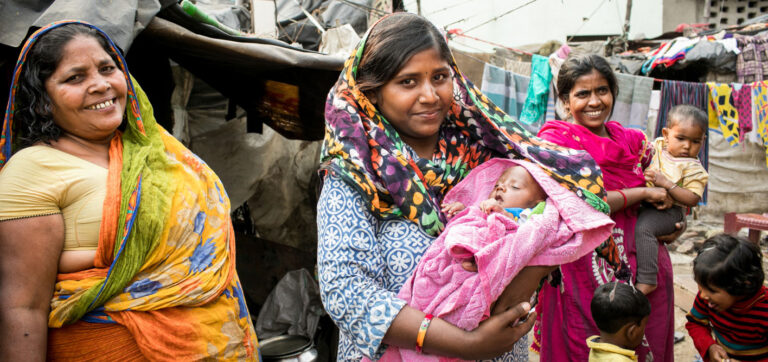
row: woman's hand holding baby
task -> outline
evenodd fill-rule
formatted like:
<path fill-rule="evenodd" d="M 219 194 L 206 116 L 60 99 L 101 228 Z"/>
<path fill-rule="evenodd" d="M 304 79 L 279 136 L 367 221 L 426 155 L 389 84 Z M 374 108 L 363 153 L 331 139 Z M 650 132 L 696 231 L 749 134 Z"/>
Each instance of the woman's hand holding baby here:
<path fill-rule="evenodd" d="M 685 219 L 675 224 L 676 230 L 671 234 L 661 236 L 657 237 L 657 241 L 667 244 L 673 242 L 679 238 L 687 228 L 687 223 Z"/>
<path fill-rule="evenodd" d="M 436 317 L 432 320 L 425 338 L 423 348 L 426 353 L 448 357 L 456 357 L 466 360 L 473 360 L 494 358 L 514 349 L 515 343 L 531 329 L 535 321 L 536 312 L 529 312 L 532 308 L 528 302 L 523 302 L 504 312 L 490 317 L 481 323 L 478 327 L 471 331 L 464 330 Z M 383 343 L 404 348 L 414 348 L 418 327 L 424 318 L 424 313 L 406 305 L 395 318 L 383 339 Z M 522 317 L 526 317 L 524 322 L 515 325 Z"/>
<path fill-rule="evenodd" d="M 526 334 L 532 328 L 536 318 L 536 312 L 531 310 L 531 305 L 527 302 L 523 302 L 504 312 L 490 317 L 484 321 L 475 329 L 468 333 L 469 343 L 462 359 L 474 360 L 494 358 L 506 352 L 513 350 L 515 343 Z M 525 317 L 527 319 L 520 323 L 514 323 Z"/>
<path fill-rule="evenodd" d="M 674 201 L 669 195 L 666 189 L 662 187 L 646 187 L 645 190 L 645 196 L 643 200 L 654 205 L 659 209 L 667 209 L 673 205 Z"/>

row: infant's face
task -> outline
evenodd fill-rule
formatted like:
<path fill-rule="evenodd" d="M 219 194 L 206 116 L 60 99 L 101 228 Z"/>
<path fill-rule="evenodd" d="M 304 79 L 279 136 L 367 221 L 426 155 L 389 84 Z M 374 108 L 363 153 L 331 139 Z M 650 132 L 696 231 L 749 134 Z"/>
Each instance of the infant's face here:
<path fill-rule="evenodd" d="M 497 181 L 489 196 L 497 201 L 502 208 L 530 208 L 534 206 L 545 199 L 546 195 L 538 184 L 523 166 L 514 166 L 504 171 Z"/>

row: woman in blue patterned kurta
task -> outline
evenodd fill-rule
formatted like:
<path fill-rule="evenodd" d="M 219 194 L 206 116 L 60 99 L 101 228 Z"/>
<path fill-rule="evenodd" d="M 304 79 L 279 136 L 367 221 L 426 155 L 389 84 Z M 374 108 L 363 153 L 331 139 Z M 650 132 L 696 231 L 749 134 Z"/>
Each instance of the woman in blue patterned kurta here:
<path fill-rule="evenodd" d="M 384 18 L 371 28 L 349 60 L 337 83 L 330 92 L 326 109 L 326 136 L 322 154 L 324 183 L 318 206 L 318 262 L 322 300 L 326 310 L 341 330 L 338 360 L 360 360 L 364 356 L 376 359 L 388 344 L 415 349 L 417 332 L 425 314 L 410 307 L 395 296 L 446 222 L 440 206 L 443 196 L 473 168 L 492 157 L 522 157 L 538 164 L 553 177 L 599 210 L 606 209 L 600 174 L 591 158 L 584 153 L 548 144 L 534 137 L 491 103 L 461 75 L 440 32 L 428 21 L 414 14 L 400 13 Z M 514 328 L 509 325 L 528 311 L 527 302 L 490 318 L 473 331 L 465 331 L 438 319 L 433 320 L 427 331 L 423 349 L 428 353 L 466 359 L 499 358 L 505 360 L 527 360 L 527 347 L 524 338 L 534 318 Z"/>

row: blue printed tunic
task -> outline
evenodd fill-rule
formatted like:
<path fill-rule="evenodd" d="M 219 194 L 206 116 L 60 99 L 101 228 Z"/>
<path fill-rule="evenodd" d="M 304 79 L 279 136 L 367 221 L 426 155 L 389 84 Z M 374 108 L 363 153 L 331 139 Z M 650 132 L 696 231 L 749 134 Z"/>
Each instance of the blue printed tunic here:
<path fill-rule="evenodd" d="M 327 176 L 318 203 L 317 223 L 318 227 L 318 266 L 321 297 L 325 309 L 341 330 L 337 356 L 339 361 L 358 361 L 364 356 L 377 358 L 384 352 L 382 340 L 391 323 L 406 303 L 395 296 L 411 274 L 434 238 L 426 234 L 414 223 L 404 219 L 380 221 L 367 210 L 360 195 L 336 176 Z M 527 338 L 523 338 L 515 346 L 515 350 L 497 359 L 505 361 L 527 361 Z"/>

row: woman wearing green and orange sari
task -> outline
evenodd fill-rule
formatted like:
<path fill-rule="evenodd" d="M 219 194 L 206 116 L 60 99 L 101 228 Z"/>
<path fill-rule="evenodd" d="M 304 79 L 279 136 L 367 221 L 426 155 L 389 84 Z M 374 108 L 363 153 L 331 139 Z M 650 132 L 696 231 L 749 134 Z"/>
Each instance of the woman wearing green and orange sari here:
<path fill-rule="evenodd" d="M 124 60 L 108 36 L 91 25 L 64 21 L 46 26 L 32 35 L 23 48 L 16 67 L 0 140 L 0 297 L 0 360 L 63 360 L 72 359 L 145 360 L 258 359 L 258 344 L 235 269 L 235 242 L 230 217 L 230 202 L 217 175 L 202 161 L 156 124 L 148 98 L 128 73 Z"/>

